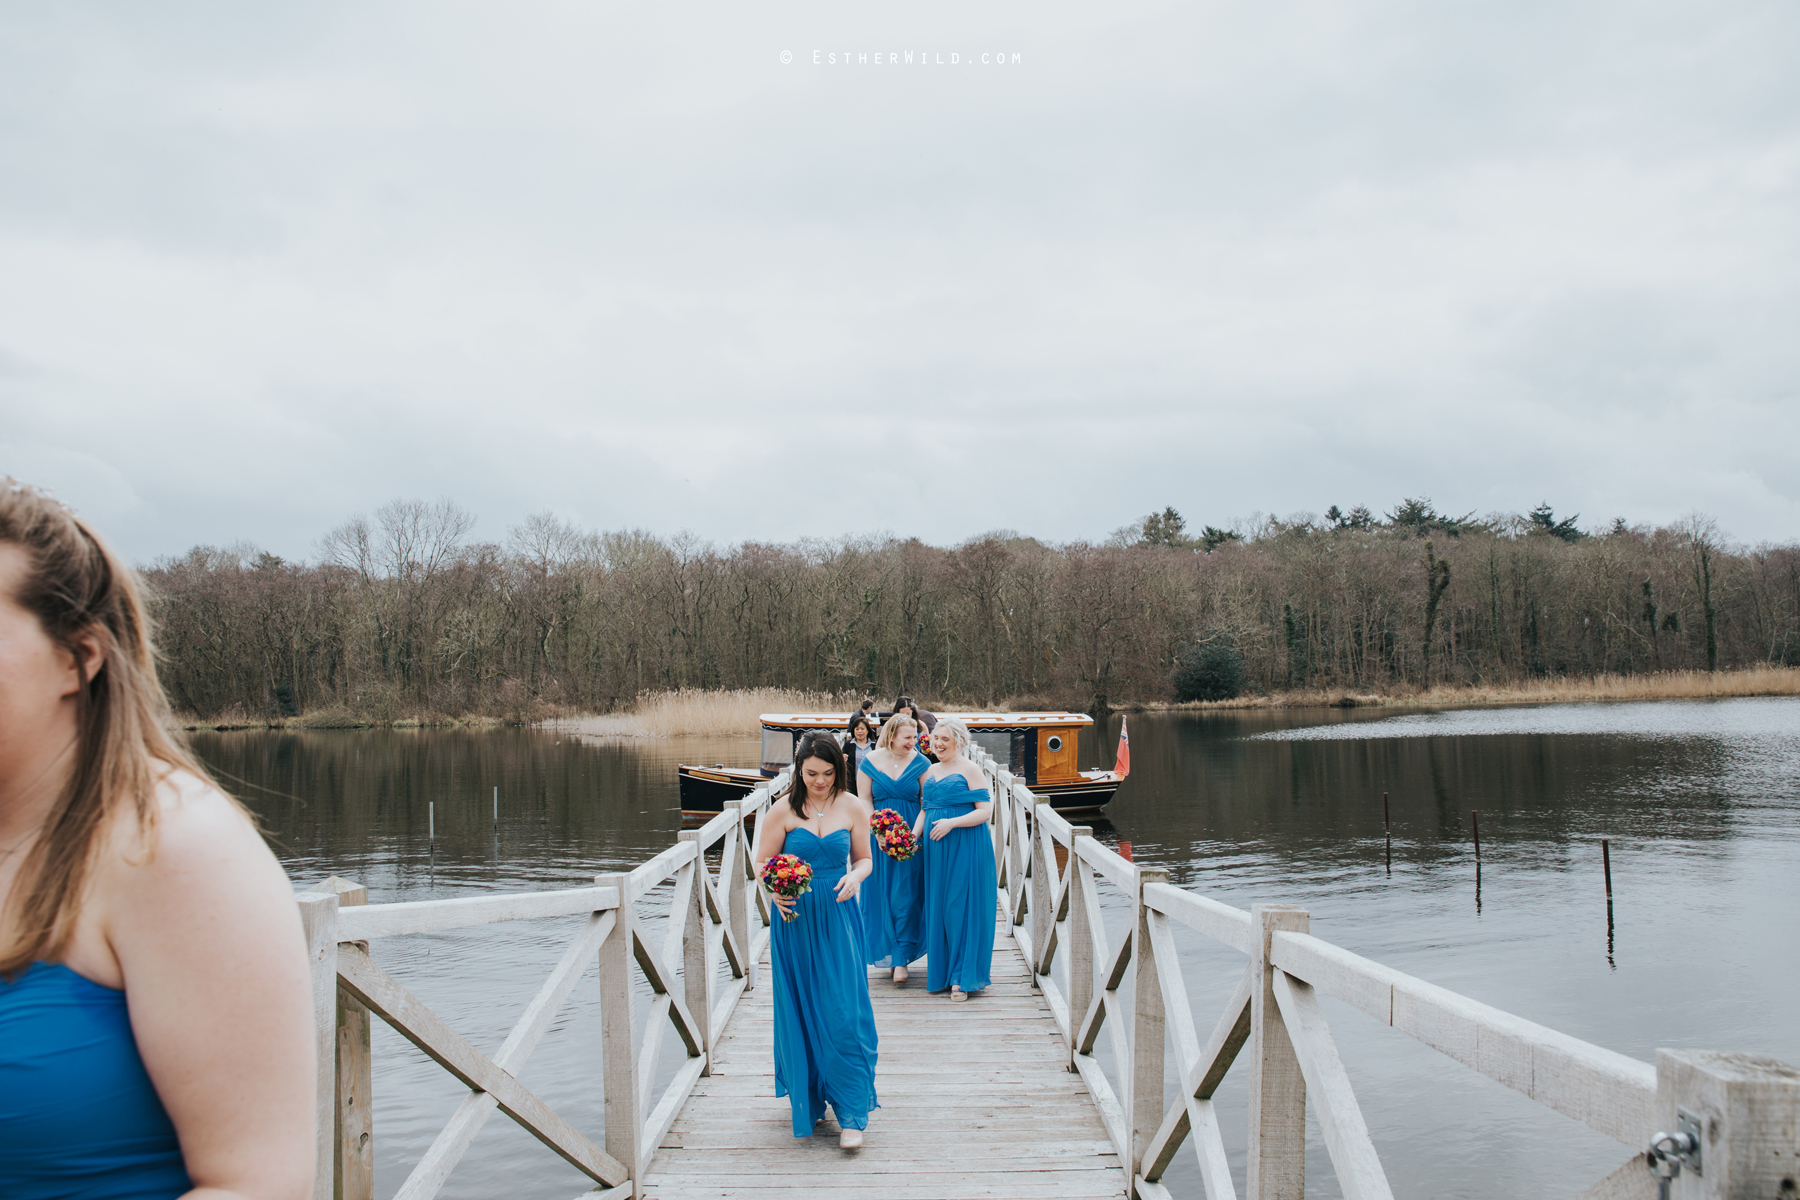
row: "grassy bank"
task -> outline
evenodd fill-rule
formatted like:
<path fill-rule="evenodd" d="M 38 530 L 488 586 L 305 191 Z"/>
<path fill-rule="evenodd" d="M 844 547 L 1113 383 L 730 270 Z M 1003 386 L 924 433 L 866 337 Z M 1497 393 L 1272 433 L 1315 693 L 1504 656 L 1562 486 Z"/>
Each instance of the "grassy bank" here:
<path fill-rule="evenodd" d="M 1690 671 L 1567 678 L 1556 677 L 1501 684 L 1465 686 L 1440 686 L 1425 690 L 1391 690 L 1368 692 L 1340 689 L 1295 689 L 1218 701 L 1143 705 L 1142 709 L 1193 710 L 1306 707 L 1460 707 L 1486 705 L 1728 698 L 1800 695 L 1800 667 L 1757 666 L 1738 670 L 1714 672 Z"/>
<path fill-rule="evenodd" d="M 187 713 L 177 717 L 177 724 L 185 731 L 228 731 L 252 729 L 322 730 L 329 729 L 385 728 L 408 729 L 431 728 L 491 728 L 532 723 L 524 720 L 510 720 L 484 715 L 456 715 L 424 712 L 395 717 L 338 706 L 318 708 L 295 717 L 271 717 L 264 715 L 251 715 L 236 707 L 203 719 Z"/>

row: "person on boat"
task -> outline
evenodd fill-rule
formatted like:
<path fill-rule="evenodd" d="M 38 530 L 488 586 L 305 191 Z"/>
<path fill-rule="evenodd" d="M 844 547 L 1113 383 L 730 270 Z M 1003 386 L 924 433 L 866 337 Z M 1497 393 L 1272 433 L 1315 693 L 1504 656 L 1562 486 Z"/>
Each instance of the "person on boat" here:
<path fill-rule="evenodd" d="M 300 1200 L 311 1195 L 316 1151 L 316 1070 L 308 955 L 292 887 L 243 807 L 220 791 L 174 733 L 137 577 L 84 521 L 42 492 L 0 476 L 0 1195 L 12 1200 L 75 1196 Z"/>
<path fill-rule="evenodd" d="M 929 724 L 923 720 L 923 712 L 910 697 L 902 696 L 897 699 L 894 714 L 906 716 L 913 724 L 916 734 L 915 746 L 918 752 L 924 755 L 929 764 L 937 761 L 932 749 L 930 738 L 932 728 L 936 720 L 935 715 Z"/>
<path fill-rule="evenodd" d="M 766 860 L 781 852 L 805 859 L 813 871 L 810 890 L 791 901 L 770 894 L 770 902 L 796 920 L 773 920 L 770 942 L 776 1095 L 790 1097 L 794 1137 L 810 1137 L 829 1103 L 840 1128 L 839 1146 L 850 1150 L 861 1146 L 871 1110 L 878 1106 L 874 1084 L 878 1042 L 863 956 L 859 906 L 854 902 L 872 866 L 867 812 L 857 797 L 846 790 L 846 761 L 832 734 L 809 734 L 797 745 L 790 787 L 759 823 L 755 869 L 759 879 Z"/>
<path fill-rule="evenodd" d="M 966 755 L 972 737 L 963 723 L 947 717 L 939 721 L 932 737 L 939 761 L 923 776 L 922 811 L 914 832 L 927 831 L 924 842 L 926 909 L 924 927 L 928 992 L 949 988 L 951 1001 L 960 1001 L 989 985 L 996 921 L 996 871 L 988 818 L 992 805 L 988 778 Z"/>
<path fill-rule="evenodd" d="M 893 983 L 902 984 L 908 979 L 908 965 L 923 954 L 924 882 L 922 855 L 916 853 L 905 861 L 894 861 L 878 846 L 873 856 L 874 870 L 863 893 L 864 931 L 868 966 L 891 968 Z M 910 824 L 916 824 L 920 810 L 920 780 L 930 764 L 915 748 L 917 726 L 905 716 L 891 716 L 883 726 L 878 746 L 862 759 L 857 779 L 858 794 L 870 816 L 877 809 L 892 809 Z"/>
<path fill-rule="evenodd" d="M 858 778 L 859 761 L 875 749 L 871 734 L 869 721 L 860 713 L 851 717 L 848 736 L 843 748 L 845 754 L 849 779 L 854 780 Z"/>
<path fill-rule="evenodd" d="M 876 702 L 871 698 L 867 698 L 861 703 L 857 712 L 853 713 L 849 719 L 851 725 L 860 716 L 864 721 L 872 723 L 877 719 L 874 711 Z"/>
<path fill-rule="evenodd" d="M 911 696 L 900 696 L 896 701 L 895 712 L 906 710 L 915 722 L 922 722 L 921 744 L 933 733 L 939 718 L 935 714 L 922 709 Z"/>

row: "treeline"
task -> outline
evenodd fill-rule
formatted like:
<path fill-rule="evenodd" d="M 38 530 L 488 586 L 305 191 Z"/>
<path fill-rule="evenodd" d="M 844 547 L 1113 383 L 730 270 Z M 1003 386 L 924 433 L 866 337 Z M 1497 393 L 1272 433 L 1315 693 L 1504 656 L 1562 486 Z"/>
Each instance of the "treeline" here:
<path fill-rule="evenodd" d="M 431 715 L 539 716 L 567 710 L 611 711 L 654 689 L 757 686 L 914 693 L 937 702 L 1096 706 L 1172 697 L 1178 666 L 1198 651 L 1236 655 L 1249 688 L 1410 689 L 1445 683 L 1491 683 L 1539 677 L 1800 663 L 1800 545 L 1730 546 L 1701 518 L 1659 529 L 1625 524 L 1589 536 L 1544 506 L 1520 517 L 1450 517 L 1415 499 L 1379 519 L 1365 509 L 1188 534 L 1182 516 L 1169 508 L 1103 542 L 1054 545 L 1003 531 L 947 549 L 904 538 L 716 546 L 689 535 L 583 531 L 546 515 L 533 517 L 498 544 L 471 539 L 474 519 L 451 503 L 393 502 L 326 535 L 315 563 L 293 563 L 251 547 L 201 548 L 149 568 L 168 685 L 177 708 L 194 715 L 293 716 L 327 709 L 382 719 Z"/>

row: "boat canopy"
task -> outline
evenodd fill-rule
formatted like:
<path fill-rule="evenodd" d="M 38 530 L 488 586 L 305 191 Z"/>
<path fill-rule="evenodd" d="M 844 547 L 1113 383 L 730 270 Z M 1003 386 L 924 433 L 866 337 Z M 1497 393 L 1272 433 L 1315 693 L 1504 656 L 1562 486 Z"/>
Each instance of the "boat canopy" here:
<path fill-rule="evenodd" d="M 1041 752 L 1048 768 L 1050 756 L 1067 761 L 1052 774 L 1074 773 L 1074 749 L 1079 729 L 1093 725 L 1093 718 L 1085 713 L 1063 712 L 947 712 L 934 714 L 940 719 L 953 718 L 968 726 L 974 741 L 1002 764 L 1035 780 Z M 762 731 L 762 766 L 765 773 L 773 773 L 791 763 L 798 735 L 812 730 L 843 735 L 849 723 L 849 714 L 800 714 L 766 713 L 760 716 Z M 877 713 L 877 725 L 891 714 Z M 1069 733 L 1066 749 L 1059 734 Z"/>

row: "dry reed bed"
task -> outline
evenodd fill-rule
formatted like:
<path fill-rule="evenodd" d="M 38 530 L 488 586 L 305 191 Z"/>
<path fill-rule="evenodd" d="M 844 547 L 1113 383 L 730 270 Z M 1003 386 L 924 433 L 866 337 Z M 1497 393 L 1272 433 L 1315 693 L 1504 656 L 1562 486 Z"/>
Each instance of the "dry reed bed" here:
<path fill-rule="evenodd" d="M 1141 709 L 1188 711 L 1266 708 L 1391 706 L 1420 707 L 1673 699 L 1707 699 L 1800 695 L 1800 668 L 1763 665 L 1728 672 L 1678 671 L 1651 674 L 1542 679 L 1499 685 L 1443 686 L 1416 692 L 1359 693 L 1340 689 L 1294 689 L 1221 701 L 1144 705 Z M 550 718 L 536 723 L 584 736 L 631 738 L 694 736 L 753 736 L 764 712 L 850 713 L 861 700 L 861 692 L 813 692 L 775 688 L 708 690 L 690 688 L 641 696 L 632 712 Z M 189 730 L 262 728 L 317 729 L 372 727 L 415 728 L 436 726 L 489 727 L 519 722 L 494 717 L 414 714 L 394 720 L 332 705 L 291 719 L 253 716 L 235 707 L 205 721 L 185 716 L 180 723 Z M 1000 706 L 1004 711 L 1044 707 L 1021 698 Z"/>
<path fill-rule="evenodd" d="M 773 688 L 707 690 L 689 688 L 640 696 L 632 712 L 549 721 L 557 729 L 592 737 L 751 736 L 758 730 L 762 712 L 843 713 L 846 717 L 862 701 L 860 693 L 811 692 Z"/>

